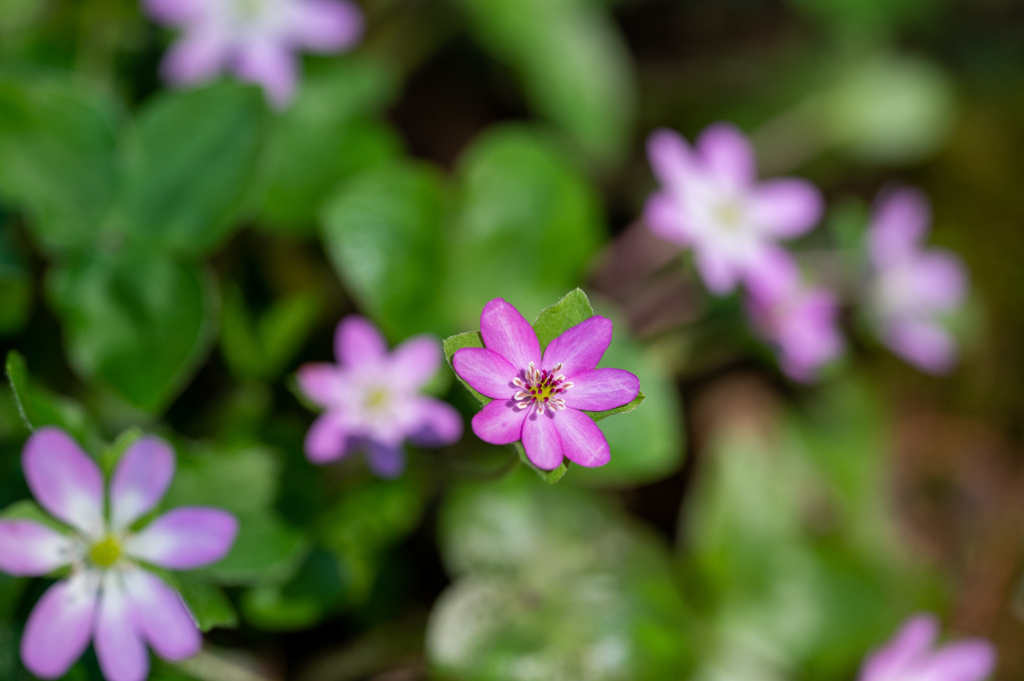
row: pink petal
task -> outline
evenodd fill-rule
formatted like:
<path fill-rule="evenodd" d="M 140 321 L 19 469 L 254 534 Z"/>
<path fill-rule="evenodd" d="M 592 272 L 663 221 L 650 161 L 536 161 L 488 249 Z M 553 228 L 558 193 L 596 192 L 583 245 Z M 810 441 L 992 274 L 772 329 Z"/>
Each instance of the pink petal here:
<path fill-rule="evenodd" d="M 756 163 L 753 150 L 746 136 L 734 125 L 726 123 L 716 123 L 706 128 L 697 139 L 696 146 L 701 159 L 710 171 L 721 181 L 734 187 L 747 187 L 756 180 Z"/>
<path fill-rule="evenodd" d="M 560 418 L 564 412 L 560 412 L 557 416 L 552 416 L 546 413 L 539 414 L 533 409 L 528 409 L 530 415 L 526 418 L 522 430 L 522 441 L 527 457 L 534 466 L 543 470 L 553 470 L 561 465 L 563 460 L 563 448 L 555 422 L 556 418 Z"/>
<path fill-rule="evenodd" d="M 702 279 L 709 290 L 716 295 L 722 296 L 731 292 L 736 286 L 739 281 L 739 276 L 735 266 L 720 254 L 705 248 L 698 252 L 696 258 L 696 265 Z"/>
<path fill-rule="evenodd" d="M 229 46 L 224 35 L 212 30 L 204 29 L 190 32 L 169 48 L 165 55 L 161 65 L 161 73 L 168 82 L 178 85 L 194 84 L 209 81 L 219 74 L 224 67 L 229 53 Z"/>
<path fill-rule="evenodd" d="M 401 443 L 395 444 L 390 444 L 371 441 L 368 445 L 366 453 L 366 459 L 369 469 L 377 476 L 384 479 L 393 479 L 399 477 L 404 472 L 406 465 L 405 451 Z"/>
<path fill-rule="evenodd" d="M 231 514 L 219 509 L 203 507 L 184 507 L 172 510 L 158 517 L 141 532 L 125 542 L 125 551 L 132 556 L 157 566 L 173 570 L 189 570 L 217 562 L 227 554 L 233 545 L 238 532 L 238 520 Z"/>
<path fill-rule="evenodd" d="M 889 681 L 911 668 L 926 657 L 939 632 L 939 622 L 933 615 L 922 614 L 914 617 L 907 621 L 889 643 L 883 648 L 869 657 L 863 666 L 859 677 L 859 681 Z"/>
<path fill-rule="evenodd" d="M 918 677 L 922 681 L 984 681 L 994 670 L 996 659 L 996 651 L 992 644 L 983 640 L 977 639 L 953 643 L 943 648 L 934 654 Z"/>
<path fill-rule="evenodd" d="M 23 467 L 28 485 L 36 499 L 53 516 L 94 537 L 98 536 L 104 532 L 104 482 L 102 473 L 94 461 L 82 451 L 76 442 L 60 429 L 53 427 L 45 427 L 36 430 L 25 445 L 22 458 Z"/>
<path fill-rule="evenodd" d="M 418 389 L 430 380 L 437 372 L 442 361 L 443 355 L 441 344 L 436 337 L 428 335 L 422 335 L 408 339 L 396 347 L 390 358 L 390 373 L 394 382 L 399 385 L 411 389 Z"/>
<path fill-rule="evenodd" d="M 774 246 L 764 250 L 760 257 L 749 266 L 745 275 L 745 282 L 757 304 L 764 306 L 773 305 L 798 293 L 801 285 L 801 276 L 799 268 L 788 251 Z"/>
<path fill-rule="evenodd" d="M 335 352 L 338 363 L 348 368 L 355 368 L 375 363 L 381 359 L 387 354 L 388 348 L 387 343 L 375 325 L 366 318 L 356 315 L 351 315 L 344 318 L 338 325 L 335 335 Z"/>
<path fill-rule="evenodd" d="M 63 676 L 81 656 L 88 645 L 92 629 L 99 579 L 97 574 L 83 571 L 50 587 L 38 601 L 29 617 L 22 637 L 20 650 L 22 660 L 27 668 L 39 678 L 54 679 Z"/>
<path fill-rule="evenodd" d="M 132 604 L 124 590 L 120 574 L 114 571 L 108 571 L 105 576 L 99 605 L 94 642 L 95 651 L 104 676 L 107 681 L 145 681 L 149 671 L 149 656 L 141 636 L 133 621 Z"/>
<path fill-rule="evenodd" d="M 473 417 L 471 424 L 474 433 L 482 440 L 491 444 L 500 445 L 509 444 L 521 439 L 523 428 L 523 423 L 526 417 L 527 409 L 519 410 L 512 407 L 513 402 L 509 400 L 496 400 L 485 405 L 483 409 Z"/>
<path fill-rule="evenodd" d="M 337 402 L 339 394 L 346 389 L 342 371 L 335 365 L 324 363 L 311 363 L 301 366 L 297 372 L 296 377 L 299 386 L 305 396 L 316 404 L 326 407 Z"/>
<path fill-rule="evenodd" d="M 136 624 L 148 642 L 161 657 L 170 661 L 179 661 L 189 658 L 198 653 L 202 645 L 202 636 L 185 604 L 177 592 L 156 575 L 140 569 L 136 569 L 125 573 L 125 583 L 133 606 Z"/>
<path fill-rule="evenodd" d="M 886 333 L 884 340 L 895 353 L 911 364 L 926 372 L 939 375 L 950 372 L 955 366 L 957 358 L 957 348 L 953 337 L 937 323 L 922 320 L 910 319 L 891 324 Z"/>
<path fill-rule="evenodd" d="M 453 355 L 453 366 L 456 373 L 478 392 L 488 397 L 499 399 L 508 399 L 516 393 L 517 389 L 512 382 L 518 372 L 507 360 L 496 352 L 486 348 L 462 348 Z"/>
<path fill-rule="evenodd" d="M 649 197 L 646 203 L 644 211 L 644 219 L 653 234 L 664 240 L 683 246 L 687 246 L 691 243 L 681 209 L 676 199 L 664 192 L 656 192 Z"/>
<path fill-rule="evenodd" d="M 586 467 L 598 467 L 607 464 L 610 460 L 610 446 L 602 432 L 591 418 L 582 412 L 572 408 L 568 408 L 557 413 L 555 421 L 565 457 L 577 464 Z"/>
<path fill-rule="evenodd" d="M 789 310 L 785 319 L 779 321 L 776 339 L 783 353 L 783 369 L 794 378 L 801 381 L 811 380 L 820 368 L 837 357 L 842 352 L 843 340 L 837 326 L 839 307 L 831 294 L 825 291 L 811 291 L 803 295 L 803 300 Z"/>
<path fill-rule="evenodd" d="M 204 17 L 208 0 L 144 0 L 143 4 L 146 13 L 156 22 L 173 25 L 182 25 L 198 21 Z"/>
<path fill-rule="evenodd" d="M 0 571 L 15 576 L 41 576 L 70 563 L 73 557 L 73 545 L 68 538 L 43 525 L 27 520 L 0 520 Z"/>
<path fill-rule="evenodd" d="M 628 371 L 611 368 L 601 368 L 578 374 L 572 377 L 573 386 L 563 395 L 566 405 L 571 408 L 592 411 L 603 411 L 616 408 L 628 404 L 636 398 L 639 392 L 639 379 Z"/>
<path fill-rule="evenodd" d="M 269 41 L 250 42 L 234 55 L 232 69 L 241 79 L 261 86 L 272 104 L 279 109 L 285 108 L 293 99 L 297 84 L 299 67 L 297 59 L 287 47 Z"/>
<path fill-rule="evenodd" d="M 920 255 L 915 262 L 912 276 L 914 288 L 918 298 L 931 309 L 941 311 L 950 311 L 956 309 L 963 301 L 966 296 L 968 286 L 966 268 L 961 260 L 956 254 L 935 249 Z"/>
<path fill-rule="evenodd" d="M 338 52 L 355 44 L 361 38 L 364 28 L 363 14 L 357 6 L 351 2 L 336 0 L 304 0 L 289 5 L 290 38 L 298 45 L 315 52 Z"/>
<path fill-rule="evenodd" d="M 684 138 L 673 130 L 663 128 L 654 131 L 649 137 L 647 143 L 648 158 L 655 176 L 664 187 L 678 187 L 686 184 L 691 168 L 692 161 L 689 146 Z"/>
<path fill-rule="evenodd" d="M 322 464 L 337 460 L 345 456 L 350 448 L 350 434 L 342 421 L 336 415 L 329 413 L 316 418 L 305 438 L 304 447 L 308 459 L 315 464 Z"/>
<path fill-rule="evenodd" d="M 931 224 L 931 211 L 929 201 L 923 193 L 917 190 L 904 188 L 883 196 L 878 200 L 868 234 L 870 252 L 872 260 L 876 267 L 882 267 L 900 261 L 914 253 L 919 247 Z"/>
<path fill-rule="evenodd" d="M 111 484 L 111 521 L 115 531 L 123 530 L 154 508 L 166 492 L 174 475 L 175 467 L 175 453 L 166 442 L 156 437 L 144 437 L 134 443 L 123 456 L 114 473 Z"/>
<path fill-rule="evenodd" d="M 610 319 L 595 315 L 568 329 L 550 342 L 544 353 L 543 368 L 549 371 L 558 364 L 562 364 L 561 374 L 571 381 L 576 374 L 594 369 L 600 361 L 612 339 L 613 325 Z"/>
<path fill-rule="evenodd" d="M 778 179 L 762 183 L 753 192 L 751 203 L 752 217 L 756 224 L 775 237 L 790 238 L 804 234 L 816 225 L 822 216 L 824 204 L 820 191 L 812 183 L 798 179 Z"/>
<path fill-rule="evenodd" d="M 517 309 L 501 298 L 497 298 L 486 304 L 481 315 L 481 332 L 486 348 L 500 355 L 510 363 L 516 371 L 525 370 L 531 361 L 537 366 L 541 365 L 541 357 L 539 342 L 532 327 Z"/>
<path fill-rule="evenodd" d="M 461 438 L 463 430 L 463 421 L 459 412 L 450 405 L 442 401 L 429 398 L 420 398 L 414 402 L 413 407 L 417 413 L 417 424 L 413 432 L 409 436 L 413 443 L 418 446 L 431 448 L 444 446 L 455 443 Z"/>

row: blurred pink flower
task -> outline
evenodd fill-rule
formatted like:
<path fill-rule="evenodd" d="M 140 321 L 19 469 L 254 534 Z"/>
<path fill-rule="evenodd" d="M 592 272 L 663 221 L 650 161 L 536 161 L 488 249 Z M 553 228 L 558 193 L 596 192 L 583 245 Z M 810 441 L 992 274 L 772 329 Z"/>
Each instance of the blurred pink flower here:
<path fill-rule="evenodd" d="M 354 45 L 362 35 L 363 17 L 357 6 L 347 0 L 143 0 L 144 8 L 155 21 L 183 29 L 184 36 L 169 49 L 162 64 L 163 76 L 173 84 L 187 84 L 208 81 L 225 70 L 230 70 L 243 80 L 260 85 L 275 106 L 282 107 L 290 102 L 295 91 L 299 68 L 297 53 L 302 50 L 324 53 L 340 52 Z"/>
<path fill-rule="evenodd" d="M 478 392 L 493 399 L 472 420 L 473 431 L 484 441 L 499 445 L 512 443 L 521 439 L 529 460 L 540 469 L 553 470 L 561 465 L 564 457 L 582 466 L 595 467 L 607 464 L 610 459 L 610 446 L 595 422 L 581 410 L 598 411 L 613 409 L 631 402 L 639 394 L 639 381 L 635 375 L 621 369 L 596 368 L 612 339 L 612 321 L 600 316 L 594 316 L 563 332 L 548 345 L 542 357 L 537 336 L 530 324 L 513 306 L 499 298 L 489 302 L 482 311 L 480 326 L 485 348 L 465 348 L 454 353 L 453 364 L 456 373 Z"/>
<path fill-rule="evenodd" d="M 110 481 L 109 518 L 105 510 L 104 476 L 97 465 L 64 431 L 49 426 L 36 430 L 23 449 L 23 467 L 29 488 L 41 506 L 70 529 L 66 534 L 29 519 L 0 519 L 0 570 L 15 576 L 41 576 L 70 565 L 71 575 L 47 589 L 30 615 L 21 642 L 21 656 L 27 669 L 40 678 L 53 679 L 64 675 L 84 651 L 92 638 L 103 675 L 110 681 L 144 681 L 150 668 L 146 644 L 166 660 L 177 661 L 193 656 L 201 648 L 202 636 L 179 594 L 160 577 L 140 567 L 139 562 L 170 570 L 188 570 L 218 561 L 226 555 L 237 536 L 238 524 L 234 516 L 217 508 L 180 507 L 163 514 L 136 532 L 132 526 L 159 503 L 174 476 L 174 452 L 163 440 L 145 436 L 127 449 Z"/>
<path fill-rule="evenodd" d="M 844 345 L 838 326 L 839 307 L 833 295 L 825 289 L 807 287 L 802 281 L 799 269 L 787 253 L 779 251 L 770 255 L 764 268 L 752 271 L 748 278 L 748 313 L 762 336 L 777 347 L 780 354 L 780 365 L 786 374 L 797 381 L 808 382 L 815 379 L 820 369 L 840 355 Z"/>
<path fill-rule="evenodd" d="M 921 192 L 910 189 L 900 189 L 879 198 L 869 230 L 868 245 L 873 274 L 869 294 L 869 306 L 881 338 L 897 355 L 922 370 L 937 374 L 948 372 L 955 366 L 957 355 L 956 341 L 940 321 L 942 317 L 953 313 L 963 304 L 968 287 L 966 269 L 957 254 L 940 249 L 924 249 L 922 243 L 930 228 L 931 218 L 929 202 Z"/>
<path fill-rule="evenodd" d="M 645 210 L 645 219 L 652 231 L 660 237 L 695 251 L 697 267 L 707 287 L 718 296 L 728 293 L 778 248 L 776 241 L 800 236 L 814 227 L 822 215 L 823 201 L 819 191 L 812 183 L 801 179 L 785 178 L 757 183 L 755 156 L 748 139 L 731 124 L 719 123 L 708 127 L 699 135 L 694 149 L 676 132 L 665 129 L 655 131 L 648 140 L 648 156 L 654 172 L 663 187 L 649 198 Z"/>
<path fill-rule="evenodd" d="M 365 447 L 369 467 L 380 477 L 395 477 L 403 472 L 405 465 L 403 441 L 409 439 L 416 445 L 427 447 L 443 446 L 458 441 L 462 434 L 462 418 L 454 408 L 442 401 L 420 395 L 419 391 L 436 373 L 442 361 L 441 343 L 435 338 L 426 334 L 405 341 L 389 354 L 386 342 L 376 327 L 363 317 L 353 315 L 346 318 L 338 325 L 335 336 L 335 353 L 338 364 L 316 363 L 301 367 L 297 375 L 300 388 L 308 398 L 327 411 L 314 422 L 306 437 L 305 448 L 308 458 L 315 463 L 321 464 L 340 459 L 355 448 Z"/>
<path fill-rule="evenodd" d="M 959 641 L 935 649 L 939 628 L 938 620 L 933 615 L 921 614 L 908 620 L 887 645 L 865 659 L 857 681 L 981 681 L 990 675 L 994 668 L 996 659 L 996 651 L 990 643 L 982 639 Z"/>

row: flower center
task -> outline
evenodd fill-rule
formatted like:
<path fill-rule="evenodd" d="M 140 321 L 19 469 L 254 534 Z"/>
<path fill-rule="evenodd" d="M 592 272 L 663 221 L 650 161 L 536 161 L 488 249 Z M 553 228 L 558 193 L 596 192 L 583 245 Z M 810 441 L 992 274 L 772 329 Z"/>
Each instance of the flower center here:
<path fill-rule="evenodd" d="M 243 20 L 252 20 L 262 15 L 265 9 L 266 4 L 266 0 L 235 0 L 234 7 L 236 15 Z"/>
<path fill-rule="evenodd" d="M 92 546 L 89 553 L 89 557 L 92 562 L 100 567 L 107 568 L 114 564 L 120 558 L 122 551 L 120 544 L 115 537 L 111 535 Z"/>
<path fill-rule="evenodd" d="M 719 225 L 723 229 L 730 232 L 735 231 L 742 226 L 744 215 L 742 208 L 736 200 L 725 200 L 718 204 L 715 209 L 714 214 Z"/>
<path fill-rule="evenodd" d="M 364 407 L 369 411 L 381 411 L 386 408 L 390 400 L 389 392 L 385 389 L 380 387 L 376 387 L 368 390 L 364 398 Z"/>
<path fill-rule="evenodd" d="M 525 380 L 517 376 L 513 380 L 513 384 L 520 389 L 513 398 L 517 403 L 514 408 L 519 410 L 534 407 L 539 415 L 546 410 L 553 414 L 558 410 L 566 409 L 564 398 L 558 397 L 572 387 L 573 383 L 565 380 L 565 376 L 560 374 L 563 364 L 559 363 L 549 371 L 536 369 L 535 364 L 531 361 L 525 373 Z"/>

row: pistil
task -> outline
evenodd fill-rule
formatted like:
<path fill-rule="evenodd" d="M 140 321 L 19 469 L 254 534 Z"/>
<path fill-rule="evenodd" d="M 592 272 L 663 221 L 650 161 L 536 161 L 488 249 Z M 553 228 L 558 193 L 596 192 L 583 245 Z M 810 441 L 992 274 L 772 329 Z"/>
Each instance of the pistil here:
<path fill-rule="evenodd" d="M 525 372 L 525 380 L 517 376 L 512 383 L 519 389 L 513 397 L 517 403 L 514 408 L 521 410 L 534 407 L 539 415 L 547 410 L 553 415 L 556 411 L 567 408 L 564 399 L 560 396 L 573 386 L 572 382 L 566 381 L 565 376 L 559 373 L 564 366 L 561 362 L 550 370 L 538 370 L 532 361 Z"/>

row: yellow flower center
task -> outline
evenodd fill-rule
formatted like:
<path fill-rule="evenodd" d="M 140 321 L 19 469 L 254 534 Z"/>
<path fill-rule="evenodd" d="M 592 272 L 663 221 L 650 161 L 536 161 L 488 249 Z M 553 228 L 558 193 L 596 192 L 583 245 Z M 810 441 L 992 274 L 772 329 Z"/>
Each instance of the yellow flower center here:
<path fill-rule="evenodd" d="M 91 561 L 98 566 L 105 568 L 112 566 L 120 557 L 122 553 L 122 549 L 116 538 L 112 536 L 109 536 L 91 547 L 89 555 Z"/>
<path fill-rule="evenodd" d="M 365 397 L 364 404 L 367 410 L 372 411 L 378 411 L 384 409 L 387 405 L 389 401 L 389 394 L 386 389 L 378 387 L 370 390 Z"/>
<path fill-rule="evenodd" d="M 721 203 L 717 206 L 715 213 L 717 219 L 720 226 L 728 231 L 732 231 L 740 227 L 744 216 L 741 208 L 736 201 L 729 200 Z"/>

